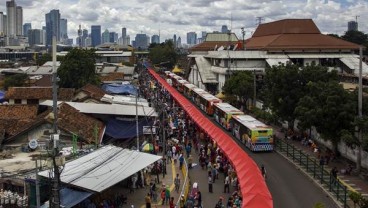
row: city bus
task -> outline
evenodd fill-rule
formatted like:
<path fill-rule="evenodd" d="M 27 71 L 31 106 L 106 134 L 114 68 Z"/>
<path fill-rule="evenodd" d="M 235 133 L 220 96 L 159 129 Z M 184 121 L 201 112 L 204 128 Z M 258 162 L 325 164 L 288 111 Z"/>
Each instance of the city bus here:
<path fill-rule="evenodd" d="M 206 93 L 197 94 L 199 95 L 197 98 L 197 103 L 201 110 L 202 110 L 205 112 L 209 115 L 213 115 L 214 110 L 213 109 L 213 105 L 216 103 L 221 103 L 222 101 L 222 100 L 209 93 L 206 92 Z"/>
<path fill-rule="evenodd" d="M 183 93 L 187 98 L 191 99 L 193 94 L 193 91 L 191 91 L 195 88 L 199 88 L 193 84 L 189 83 L 186 84 L 183 84 Z"/>
<path fill-rule="evenodd" d="M 232 115 L 240 115 L 244 114 L 242 111 L 236 108 L 228 103 L 216 103 L 213 105 L 214 113 L 215 114 L 213 114 L 216 121 L 217 122 L 227 130 L 230 130 L 231 127 L 230 122 Z"/>
<path fill-rule="evenodd" d="M 173 75 L 172 76 L 172 85 L 175 89 L 179 84 L 179 82 L 177 81 L 182 80 L 183 80 L 183 78 L 175 74 Z"/>
<path fill-rule="evenodd" d="M 273 151 L 274 146 L 273 139 L 273 129 L 260 121 L 248 115 L 232 115 L 231 123 L 232 129 L 232 134 L 239 140 L 247 147 L 252 151 L 256 152 L 259 151 Z"/>
<path fill-rule="evenodd" d="M 182 79 L 183 80 L 178 80 L 177 83 L 177 90 L 182 93 L 184 92 L 184 90 L 185 86 L 183 85 L 188 84 L 190 83 L 186 80 Z"/>

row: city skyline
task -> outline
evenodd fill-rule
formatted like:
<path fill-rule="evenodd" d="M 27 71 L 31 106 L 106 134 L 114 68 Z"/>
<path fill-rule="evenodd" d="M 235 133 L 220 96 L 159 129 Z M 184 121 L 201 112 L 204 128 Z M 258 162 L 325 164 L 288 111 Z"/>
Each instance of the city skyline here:
<path fill-rule="evenodd" d="M 206 0 L 178 2 L 161 3 L 159 0 L 153 1 L 132 0 L 123 4 L 110 0 L 91 1 L 79 0 L 56 0 L 50 3 L 43 0 L 30 1 L 26 0 L 16 0 L 17 5 L 23 7 L 23 23 L 31 23 L 33 29 L 40 29 L 46 25 L 44 15 L 54 9 L 59 10 L 63 18 L 68 19 L 68 36 L 75 40 L 79 26 L 90 31 L 91 25 L 101 25 L 101 31 L 107 30 L 118 33 L 120 38 L 122 27 L 127 28 L 127 35 L 134 36 L 141 33 L 151 36 L 160 34 L 160 41 L 167 39 L 172 39 L 174 35 L 182 37 L 185 41 L 187 32 L 197 32 L 197 38 L 201 38 L 201 32 L 221 31 L 221 27 L 225 25 L 241 39 L 241 28 L 244 27 L 246 32 L 245 38 L 250 37 L 257 25 L 257 16 L 264 23 L 288 18 L 313 19 L 322 33 L 333 33 L 341 35 L 346 31 L 348 22 L 358 19 L 360 31 L 367 32 L 368 26 L 363 20 L 368 18 L 368 1 L 362 0 L 294 0 L 274 1 L 266 0 L 255 2 L 246 0 L 240 1 L 235 0 L 230 2 L 223 0 L 210 1 Z M 5 0 L 0 6 L 0 11 L 6 12 Z"/>

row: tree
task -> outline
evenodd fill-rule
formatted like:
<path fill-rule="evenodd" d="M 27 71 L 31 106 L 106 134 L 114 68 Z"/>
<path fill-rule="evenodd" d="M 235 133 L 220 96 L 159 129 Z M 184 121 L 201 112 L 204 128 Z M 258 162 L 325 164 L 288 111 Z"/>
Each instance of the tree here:
<path fill-rule="evenodd" d="M 222 89 L 226 95 L 234 95 L 239 97 L 243 99 L 247 104 L 247 100 L 253 96 L 254 84 L 254 77 L 253 72 L 247 71 L 239 71 L 241 72 L 236 72 L 228 79 L 226 81 Z"/>
<path fill-rule="evenodd" d="M 364 45 L 367 44 L 368 40 L 368 35 L 363 33 L 364 32 L 352 30 L 351 31 L 347 31 L 341 38 L 347 41 L 355 43 L 360 45 Z"/>
<path fill-rule="evenodd" d="M 16 74 L 5 78 L 4 81 L 4 89 L 6 90 L 10 87 L 21 87 L 26 85 L 26 81 L 28 77 L 27 74 Z"/>
<path fill-rule="evenodd" d="M 159 44 L 151 44 L 151 46 L 149 46 L 153 48 L 150 49 L 149 56 L 151 60 L 154 65 L 159 64 L 163 64 L 168 68 L 173 68 L 175 65 L 177 61 L 178 56 L 175 50 L 175 48 L 172 41 L 167 41 L 167 42 Z"/>
<path fill-rule="evenodd" d="M 92 84 L 99 84 L 99 79 L 97 74 L 95 68 L 96 59 L 98 56 L 93 49 L 84 49 L 74 48 L 65 56 L 58 70 L 57 74 L 60 79 L 59 86 L 65 88 L 80 88 L 89 83 Z"/>
<path fill-rule="evenodd" d="M 37 58 L 36 62 L 38 66 L 42 66 L 44 64 L 49 61 L 52 61 L 52 55 L 49 53 L 44 53 L 39 57 Z"/>

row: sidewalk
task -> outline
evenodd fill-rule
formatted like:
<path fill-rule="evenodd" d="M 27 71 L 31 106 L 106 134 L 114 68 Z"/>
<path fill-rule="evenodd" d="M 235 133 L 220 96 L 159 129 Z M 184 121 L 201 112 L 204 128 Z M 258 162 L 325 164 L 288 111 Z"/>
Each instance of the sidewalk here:
<path fill-rule="evenodd" d="M 324 168 L 329 171 L 334 167 L 335 167 L 339 170 L 338 174 L 338 178 L 349 190 L 361 193 L 363 197 L 368 197 L 368 181 L 364 179 L 360 176 L 353 173 L 349 175 L 342 173 L 347 168 L 349 164 L 354 164 L 347 159 L 341 156 L 336 158 L 328 163 L 328 165 L 325 165 Z M 316 159 L 316 161 L 319 161 L 317 153 L 314 153 L 310 147 L 303 145 L 300 141 L 289 139 L 285 140 L 285 133 L 281 132 L 281 128 L 274 126 L 274 133 L 278 138 L 283 140 L 294 146 L 298 149 L 302 150 L 306 154 Z M 368 170 L 361 170 L 366 174 Z M 325 154 L 324 150 L 322 150 L 321 155 Z"/>

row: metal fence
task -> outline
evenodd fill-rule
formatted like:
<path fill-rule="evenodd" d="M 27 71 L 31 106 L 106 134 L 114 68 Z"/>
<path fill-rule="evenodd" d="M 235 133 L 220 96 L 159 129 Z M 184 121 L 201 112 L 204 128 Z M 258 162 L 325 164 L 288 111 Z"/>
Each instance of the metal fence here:
<path fill-rule="evenodd" d="M 181 191 L 180 190 L 180 195 L 177 201 L 176 206 L 176 207 L 180 207 L 180 196 L 184 195 L 184 203 L 185 203 L 188 196 L 189 191 L 190 187 L 190 182 L 188 174 L 188 165 L 186 159 L 184 159 L 184 163 L 181 170 L 184 177 L 184 180 Z"/>
<path fill-rule="evenodd" d="M 348 196 L 349 190 L 337 177 L 337 181 L 323 165 L 319 165 L 318 161 L 313 157 L 305 153 L 301 150 L 297 148 L 283 140 L 277 139 L 275 146 L 276 150 L 281 154 L 287 157 L 300 167 L 305 170 L 307 174 L 314 178 L 315 181 L 318 182 L 336 198 L 340 202 L 341 202 L 344 208 L 349 208 L 348 200 Z"/>

